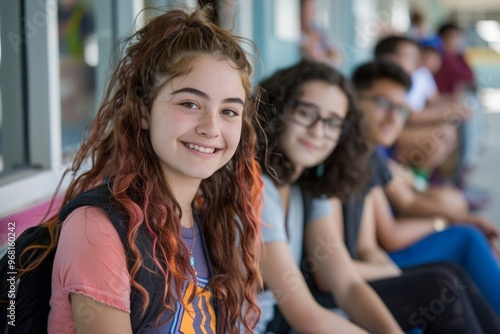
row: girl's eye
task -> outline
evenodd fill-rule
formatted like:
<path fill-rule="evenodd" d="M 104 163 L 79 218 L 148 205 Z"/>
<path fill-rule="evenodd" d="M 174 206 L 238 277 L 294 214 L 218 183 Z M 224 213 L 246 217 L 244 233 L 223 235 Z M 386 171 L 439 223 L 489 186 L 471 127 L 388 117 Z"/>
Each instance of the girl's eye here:
<path fill-rule="evenodd" d="M 338 119 L 333 118 L 325 121 L 326 126 L 332 129 L 339 129 L 342 125 L 342 121 Z"/>
<path fill-rule="evenodd" d="M 222 109 L 222 114 L 229 116 L 238 116 L 238 113 L 235 111 L 231 109 L 224 109 L 223 111 Z"/>
<path fill-rule="evenodd" d="M 314 117 L 314 113 L 308 110 L 302 109 L 299 110 L 299 114 L 301 117 L 308 118 L 312 118 Z"/>
<path fill-rule="evenodd" d="M 192 102 L 184 102 L 182 103 L 181 104 L 181 105 L 189 109 L 199 109 L 197 105 L 198 104 L 196 104 Z"/>

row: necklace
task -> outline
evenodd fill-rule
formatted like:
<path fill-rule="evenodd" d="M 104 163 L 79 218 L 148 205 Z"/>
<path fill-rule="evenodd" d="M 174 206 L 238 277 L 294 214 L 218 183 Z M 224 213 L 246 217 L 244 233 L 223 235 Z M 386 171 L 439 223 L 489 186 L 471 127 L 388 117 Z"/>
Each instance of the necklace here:
<path fill-rule="evenodd" d="M 190 251 L 190 264 L 194 271 L 197 276 L 197 272 L 195 266 L 195 261 L 193 253 L 194 253 L 195 242 L 196 234 L 195 227 L 195 223 L 194 221 L 191 229 L 192 229 L 193 238 L 192 239 L 192 245 Z"/>

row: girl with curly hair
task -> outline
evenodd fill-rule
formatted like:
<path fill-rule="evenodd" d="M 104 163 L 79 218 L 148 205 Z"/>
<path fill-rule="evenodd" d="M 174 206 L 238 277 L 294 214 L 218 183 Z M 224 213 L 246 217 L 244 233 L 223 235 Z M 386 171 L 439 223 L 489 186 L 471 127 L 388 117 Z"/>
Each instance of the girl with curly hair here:
<path fill-rule="evenodd" d="M 360 191 L 366 178 L 361 169 L 366 163 L 368 148 L 360 132 L 360 114 L 355 107 L 354 98 L 350 84 L 341 74 L 329 66 L 309 61 L 303 62 L 277 72 L 269 78 L 260 83 L 262 96 L 259 106 L 259 114 L 264 131 L 258 138 L 258 160 L 264 172 L 264 203 L 262 213 L 263 251 L 261 257 L 261 270 L 266 288 L 259 296 L 262 317 L 256 329 L 257 333 L 279 333 L 275 326 L 281 326 L 272 319 L 280 310 L 286 320 L 296 332 L 327 333 L 367 333 L 361 327 L 372 333 L 402 333 L 401 329 L 380 299 L 356 271 L 345 247 L 332 222 L 332 211 L 329 197 L 333 195 L 348 197 L 353 189 Z M 359 327 L 318 304 L 314 299 L 299 268 L 300 262 L 322 276 L 338 303 Z M 308 256 L 302 259 L 303 244 Z"/>
<path fill-rule="evenodd" d="M 125 41 L 125 54 L 113 72 L 89 136 L 78 152 L 70 170 L 72 177 L 64 199 L 64 205 L 80 194 L 104 182 L 109 187 L 117 210 L 128 218 L 123 221 L 129 247 L 124 246 L 104 210 L 88 205 L 73 211 L 60 227 L 55 216 L 45 223 L 55 237 L 60 234 L 54 262 L 48 331 L 52 333 L 132 333 L 131 316 L 131 291 L 142 295 L 144 309 L 150 306 L 151 294 L 139 283 L 138 272 L 147 260 L 152 260 L 165 285 L 154 292 L 161 295 L 161 310 L 141 333 L 162 332 L 223 333 L 251 332 L 260 313 L 254 295 L 261 282 L 258 265 L 259 253 L 259 213 L 262 185 L 259 166 L 253 156 L 257 140 L 252 123 L 255 116 L 250 80 L 252 68 L 238 38 L 216 26 L 210 19 L 211 8 L 203 8 L 192 11 L 172 10 L 157 16 Z M 154 246 L 149 259 L 141 254 L 139 243 L 148 241 Z M 51 247 L 57 246 L 54 238 Z"/>

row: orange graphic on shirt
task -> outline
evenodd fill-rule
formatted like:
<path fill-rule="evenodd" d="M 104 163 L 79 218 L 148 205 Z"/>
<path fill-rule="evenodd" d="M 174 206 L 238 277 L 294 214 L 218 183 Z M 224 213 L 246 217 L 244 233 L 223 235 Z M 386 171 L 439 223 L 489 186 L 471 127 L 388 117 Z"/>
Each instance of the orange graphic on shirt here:
<path fill-rule="evenodd" d="M 213 296 L 212 292 L 193 284 L 189 284 L 184 295 L 184 301 L 186 305 L 186 309 L 183 310 L 180 321 L 180 333 L 190 333 L 216 334 L 216 317 L 214 309 L 211 302 Z M 192 292 L 194 286 L 196 286 L 197 290 L 194 298 L 191 303 L 188 303 L 188 299 Z"/>

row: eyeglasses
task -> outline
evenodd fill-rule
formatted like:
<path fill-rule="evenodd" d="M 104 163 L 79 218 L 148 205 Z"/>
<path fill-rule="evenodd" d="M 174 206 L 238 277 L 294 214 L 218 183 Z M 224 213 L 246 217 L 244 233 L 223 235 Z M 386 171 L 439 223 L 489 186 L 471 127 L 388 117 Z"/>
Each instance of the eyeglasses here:
<path fill-rule="evenodd" d="M 406 120 L 410 117 L 410 112 L 406 106 L 392 102 L 391 100 L 386 97 L 379 95 L 375 95 L 371 96 L 361 96 L 362 99 L 366 99 L 372 101 L 379 110 L 383 110 L 386 114 L 387 117 L 392 111 L 396 110 L 399 115 L 404 119 L 402 120 Z"/>
<path fill-rule="evenodd" d="M 291 113 L 291 120 L 298 124 L 307 128 L 313 128 L 320 120 L 324 125 L 325 137 L 329 139 L 337 139 L 342 129 L 345 124 L 344 119 L 340 117 L 336 117 L 322 118 L 316 106 L 306 102 L 300 101 L 296 101 L 294 105 L 294 109 Z"/>

